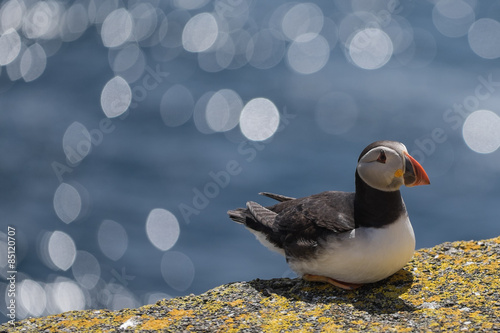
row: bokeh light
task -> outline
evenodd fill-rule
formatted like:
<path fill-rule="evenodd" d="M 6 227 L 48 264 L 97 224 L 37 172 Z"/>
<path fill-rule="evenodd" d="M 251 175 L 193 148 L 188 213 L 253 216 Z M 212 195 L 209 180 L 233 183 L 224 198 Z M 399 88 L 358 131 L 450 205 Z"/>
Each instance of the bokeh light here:
<path fill-rule="evenodd" d="M 21 79 L 22 77 L 20 66 L 22 56 L 26 50 L 27 48 L 25 44 L 21 42 L 19 55 L 8 64 L 6 66 L 6 71 L 8 76 L 11 81 L 15 81 Z"/>
<path fill-rule="evenodd" d="M 6 261 L 8 260 L 7 256 L 3 256 L 3 259 L 0 255 L 0 277 L 4 278 L 5 280 L 7 277 L 7 270 L 8 272 L 7 266 L 8 262 Z M 7 234 L 0 232 L 0 249 L 3 253 L 7 253 L 8 241 Z"/>
<path fill-rule="evenodd" d="M 216 15 L 217 19 L 221 19 L 220 22 L 223 27 L 224 31 L 242 30 L 247 23 L 252 24 L 254 23 L 249 22 L 250 7 L 253 4 L 249 1 L 233 1 L 229 2 L 225 0 L 217 0 L 213 2 Z"/>
<path fill-rule="evenodd" d="M 140 45 L 151 48 L 155 51 L 159 50 L 162 46 L 158 45 L 163 41 L 167 34 L 169 30 L 169 25 L 168 20 L 166 15 L 163 11 L 155 9 L 154 14 L 152 14 L 151 19 L 155 21 L 154 25 L 154 29 L 148 37 L 140 41 Z M 143 30 L 146 31 L 146 28 L 135 28 L 140 31 L 135 33 L 139 33 Z M 153 23 L 151 23 L 150 25 L 152 30 Z M 140 24 L 136 24 L 137 27 L 140 27 Z"/>
<path fill-rule="evenodd" d="M 462 132 L 464 140 L 470 149 L 478 153 L 486 154 L 495 152 L 500 146 L 500 117 L 494 112 L 487 110 L 477 110 L 469 115 L 464 122 Z"/>
<path fill-rule="evenodd" d="M 47 300 L 46 293 L 44 289 L 40 284 L 33 280 L 29 279 L 23 279 L 19 285 L 19 287 L 17 299 L 20 305 L 26 313 L 26 316 L 41 316 L 45 311 L 47 304 Z"/>
<path fill-rule="evenodd" d="M 162 49 L 162 51 L 175 50 L 183 49 L 183 33 L 187 22 L 192 18 L 188 11 L 180 9 L 169 12 L 166 16 L 166 21 L 167 25 L 164 29 L 164 36 L 161 41 L 161 45 L 167 49 Z"/>
<path fill-rule="evenodd" d="M 206 5 L 209 1 L 210 0 L 173 0 L 173 4 L 178 7 L 181 8 L 188 10 L 191 10 L 200 8 Z"/>
<path fill-rule="evenodd" d="M 106 305 L 109 309 L 114 311 L 119 310 L 126 308 L 136 308 L 138 305 L 136 298 L 131 292 L 122 286 L 117 284 L 108 284 L 108 290 L 116 291 L 111 296 L 109 300 Z"/>
<path fill-rule="evenodd" d="M 495 59 L 500 57 L 500 22 L 489 18 L 483 18 L 476 21 L 470 28 L 468 35 L 469 44 L 472 50 L 479 56 L 486 59 Z"/>
<path fill-rule="evenodd" d="M 221 41 L 220 45 L 215 52 L 215 58 L 217 63 L 221 69 L 225 69 L 230 66 L 236 53 L 236 47 L 232 37 L 226 33 L 222 33 L 218 36 Z"/>
<path fill-rule="evenodd" d="M 226 68 L 233 70 L 238 69 L 246 65 L 248 61 L 246 54 L 248 45 L 252 37 L 248 31 L 244 30 L 237 30 L 232 32 L 223 47 L 221 48 L 221 52 L 217 51 L 216 59 L 218 60 L 217 63 L 222 67 L 227 61 L 221 62 L 221 57 L 227 59 L 231 56 L 231 61 Z M 233 50 L 228 49 L 232 46 Z M 230 51 L 233 54 L 229 54 Z"/>
<path fill-rule="evenodd" d="M 89 8 L 89 20 L 97 25 L 102 25 L 103 23 L 110 13 L 117 9 L 119 4 L 117 0 L 107 0 L 109 1 L 95 2 L 91 3 L 88 8 Z"/>
<path fill-rule="evenodd" d="M 370 70 L 377 69 L 385 65 L 390 59 L 393 53 L 393 45 L 391 39 L 383 30 L 375 28 L 368 28 L 360 31 L 355 34 L 350 41 L 348 48 L 350 57 L 355 64 L 361 68 Z"/>
<path fill-rule="evenodd" d="M 198 63 L 201 69 L 208 72 L 218 72 L 230 67 L 236 54 L 236 46 L 231 36 L 225 32 L 221 32 L 216 43 L 211 49 L 205 52 L 198 54 Z"/>
<path fill-rule="evenodd" d="M 119 49 L 110 49 L 109 58 L 110 65 L 115 74 L 123 78 L 129 83 L 135 82 L 143 75 L 146 65 L 146 60 L 143 52 L 139 46 L 135 43 L 131 43 Z"/>
<path fill-rule="evenodd" d="M 246 56 L 248 61 L 253 67 L 261 69 L 268 69 L 275 66 L 283 59 L 285 52 L 285 43 L 283 40 L 276 38 L 271 30 L 267 29 L 263 29 L 253 35 L 248 43 L 246 51 Z"/>
<path fill-rule="evenodd" d="M 89 25 L 87 10 L 82 3 L 75 3 L 63 14 L 62 21 L 59 28 L 60 32 L 61 40 L 65 42 L 70 42 L 76 40 L 81 37 L 88 27 Z"/>
<path fill-rule="evenodd" d="M 119 8 L 110 13 L 103 22 L 101 31 L 101 35 L 104 46 L 109 47 L 117 47 L 123 44 L 128 41 L 132 34 L 133 28 L 133 20 L 130 14 L 127 10 L 123 8 Z"/>
<path fill-rule="evenodd" d="M 255 98 L 247 103 L 242 110 L 240 118 L 240 127 L 241 131 L 246 138 L 253 141 L 262 141 L 267 139 L 274 135 L 274 134 L 278 128 L 280 120 L 280 116 L 277 108 L 269 99 L 263 98 Z"/>
<path fill-rule="evenodd" d="M 24 279 L 19 283 L 17 299 L 20 305 L 26 313 L 26 316 L 41 316 L 45 311 L 47 303 L 47 299 L 45 291 L 43 287 L 38 283 L 30 279 Z"/>
<path fill-rule="evenodd" d="M 448 37 L 460 37 L 466 35 L 471 25 L 475 20 L 475 14 L 473 9 L 467 2 L 460 0 L 441 0 L 436 3 L 432 12 L 433 23 L 439 32 Z"/>
<path fill-rule="evenodd" d="M 85 296 L 81 288 L 73 281 L 67 278 L 59 277 L 52 283 L 47 285 L 46 292 L 48 292 L 49 296 L 52 301 L 51 304 L 57 307 L 54 312 L 58 313 L 77 310 L 81 310 L 85 308 L 86 301 L 85 300 Z"/>
<path fill-rule="evenodd" d="M 85 126 L 79 122 L 75 121 L 67 128 L 63 136 L 62 144 L 63 146 L 63 150 L 66 156 L 68 163 L 75 165 L 81 162 L 91 151 L 92 143 L 90 134 Z"/>
<path fill-rule="evenodd" d="M 285 36 L 291 40 L 305 42 L 315 38 L 319 34 L 323 27 L 324 17 L 321 9 L 316 5 L 312 3 L 301 3 L 295 5 L 288 10 L 284 16 L 282 22 L 282 30 Z"/>
<path fill-rule="evenodd" d="M 112 118 L 117 117 L 123 114 L 128 108 L 132 100 L 132 92 L 130 87 L 126 80 L 119 76 L 115 76 L 115 77 L 108 81 L 104 87 L 101 94 L 101 106 L 103 111 L 108 118 Z"/>
<path fill-rule="evenodd" d="M 146 233 L 151 243 L 157 248 L 162 251 L 166 251 L 173 247 L 179 238 L 180 232 L 180 227 L 176 217 L 169 211 L 165 209 L 155 208 L 149 214 L 146 223 Z"/>
<path fill-rule="evenodd" d="M 168 89 L 163 96 L 160 103 L 160 111 L 161 117 L 165 125 L 172 127 L 180 126 L 188 121 L 192 116 L 194 104 L 194 99 L 189 89 L 182 85 L 177 84 Z"/>
<path fill-rule="evenodd" d="M 43 73 L 46 67 L 47 58 L 44 50 L 37 42 L 26 49 L 22 56 L 20 64 L 20 69 L 21 75 L 26 82 L 34 81 L 36 79 Z"/>
<path fill-rule="evenodd" d="M 121 258 L 127 249 L 128 247 L 128 236 L 126 231 L 122 225 L 112 220 L 105 220 L 100 224 L 97 235 L 98 243 L 100 249 L 104 255 L 110 259 L 115 261 Z"/>
<path fill-rule="evenodd" d="M 339 39 L 338 32 L 338 28 L 336 24 L 331 18 L 325 17 L 324 23 L 323 24 L 323 28 L 321 32 L 321 36 L 323 36 L 326 40 L 329 46 L 330 50 L 333 50 L 337 44 Z"/>
<path fill-rule="evenodd" d="M 211 91 L 202 95 L 198 100 L 195 105 L 193 113 L 193 121 L 198 131 L 204 134 L 210 134 L 215 132 L 210 128 L 207 119 L 206 114 L 207 106 L 212 97 L 216 93 Z"/>
<path fill-rule="evenodd" d="M 219 132 L 225 132 L 230 130 L 237 126 L 243 106 L 243 103 L 240 97 L 235 91 L 228 89 L 222 89 L 213 94 L 207 102 L 205 115 L 207 124 L 212 131 Z"/>
<path fill-rule="evenodd" d="M 3 29 L 4 32 L 10 29 L 18 30 L 21 26 L 23 19 L 23 17 L 26 11 L 26 7 L 23 1 L 14 0 L 6 1 L 0 9 L 0 33 Z"/>
<path fill-rule="evenodd" d="M 329 44 L 324 37 L 320 35 L 317 35 L 313 38 L 306 38 L 295 40 L 290 46 L 287 53 L 287 58 L 289 66 L 298 73 L 305 74 L 311 74 L 319 71 L 325 66 L 329 58 L 330 50 Z"/>
<path fill-rule="evenodd" d="M 70 223 L 77 219 L 82 209 L 82 198 L 80 194 L 76 188 L 69 184 L 65 183 L 61 183 L 56 190 L 54 196 L 53 203 L 54 209 L 57 215 L 62 221 L 66 223 Z"/>
<path fill-rule="evenodd" d="M 195 268 L 193 263 L 189 257 L 183 253 L 176 251 L 168 251 L 164 253 L 161 262 L 161 273 L 166 283 L 172 288 L 178 291 L 185 291 L 190 287 L 194 279 L 195 273 Z"/>
<path fill-rule="evenodd" d="M 384 26 L 384 30 L 390 38 L 392 42 L 393 46 L 393 56 L 404 52 L 410 48 L 414 41 L 414 30 L 410 22 L 406 19 L 399 16 L 395 16 Z"/>
<path fill-rule="evenodd" d="M 71 268 L 72 269 L 72 273 L 75 279 L 79 284 L 81 286 L 86 289 L 93 289 L 97 284 L 101 276 L 101 270 L 100 265 L 97 259 L 90 253 L 86 251 L 77 251 L 75 260 Z"/>
<path fill-rule="evenodd" d="M 182 42 L 184 49 L 190 52 L 203 52 L 211 47 L 217 39 L 219 31 L 216 19 L 211 13 L 200 13 L 189 20 L 185 26 L 182 35 Z"/>
<path fill-rule="evenodd" d="M 15 29 L 11 28 L 6 31 L 0 36 L 0 65 L 6 65 L 12 62 L 19 55 L 21 48 L 21 40 L 19 35 Z"/>
<path fill-rule="evenodd" d="M 347 48 L 349 47 L 349 43 L 353 36 L 358 32 L 369 27 L 376 28 L 380 25 L 374 22 L 377 22 L 377 17 L 373 14 L 369 12 L 365 11 L 357 11 L 352 13 L 349 13 L 342 18 L 340 22 L 338 32 L 339 38 L 342 44 Z"/>
<path fill-rule="evenodd" d="M 133 25 L 134 28 L 132 34 L 133 32 L 134 41 L 139 42 L 144 40 L 150 37 L 154 32 L 157 27 L 158 22 L 158 18 L 155 7 L 151 3 L 146 2 L 142 3 L 138 3 L 131 8 L 130 13 L 133 19 L 134 24 Z"/>
<path fill-rule="evenodd" d="M 418 28 L 413 28 L 413 38 L 408 48 L 401 52 L 395 55 L 396 58 L 401 64 L 406 65 L 412 68 L 423 68 L 430 64 L 434 59 L 437 53 L 437 44 L 433 35 L 426 30 Z"/>
<path fill-rule="evenodd" d="M 40 38 L 45 39 L 51 39 L 56 37 L 59 32 L 59 25 L 63 9 L 60 3 L 56 1 L 52 1 L 37 1 L 29 8 L 23 19 L 23 30 L 24 34 L 27 38 L 34 39 Z"/>
<path fill-rule="evenodd" d="M 144 298 L 144 303 L 147 304 L 153 304 L 161 300 L 166 299 L 170 299 L 173 297 L 163 292 L 149 292 L 151 293 L 147 293 Z"/>
<path fill-rule="evenodd" d="M 55 231 L 51 233 L 48 239 L 47 248 L 48 258 L 52 263 L 56 267 L 64 271 L 68 270 L 73 264 L 76 256 L 76 247 L 74 242 L 72 238 L 67 234 L 61 231 Z"/>

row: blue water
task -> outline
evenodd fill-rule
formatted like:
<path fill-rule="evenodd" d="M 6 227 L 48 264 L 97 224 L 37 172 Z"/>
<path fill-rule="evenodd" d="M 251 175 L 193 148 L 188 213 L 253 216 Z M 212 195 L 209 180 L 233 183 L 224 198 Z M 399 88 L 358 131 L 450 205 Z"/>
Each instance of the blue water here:
<path fill-rule="evenodd" d="M 357 157 L 362 149 L 373 141 L 384 139 L 401 141 L 422 164 L 431 179 L 431 186 L 401 189 L 417 238 L 417 248 L 428 247 L 447 241 L 491 238 L 500 235 L 498 212 L 500 169 L 500 151 L 482 155 L 469 148 L 462 136 L 463 115 L 445 112 L 455 104 L 465 103 L 484 79 L 500 82 L 499 61 L 480 58 L 469 47 L 467 36 L 452 38 L 441 35 L 432 24 L 432 4 L 420 2 L 402 14 L 414 29 L 425 29 L 436 41 L 435 55 L 427 64 L 401 65 L 393 59 L 379 70 L 365 70 L 347 61 L 340 44 L 334 47 L 325 66 L 315 74 L 303 75 L 291 70 L 284 59 L 268 70 L 246 65 L 238 69 L 209 73 L 199 68 L 196 56 L 183 50 L 171 61 L 157 61 L 150 50 L 145 51 L 147 65 L 169 73 L 146 97 L 129 110 L 125 119 L 111 118 L 112 130 L 104 134 L 80 164 L 58 177 L 53 168 L 54 162 L 67 166 L 62 144 L 63 135 L 70 124 L 77 121 L 91 131 L 106 117 L 101 108 L 100 97 L 104 85 L 115 76 L 108 63 L 108 51 L 93 25 L 76 41 L 64 43 L 56 53 L 48 58 L 44 73 L 33 82 L 11 81 L 3 67 L 0 73 L 0 204 L 2 233 L 7 234 L 7 225 L 16 227 L 18 286 L 22 279 L 32 279 L 42 285 L 63 277 L 75 280 L 71 270 L 61 271 L 44 264 L 40 247 L 44 233 L 59 230 L 72 237 L 77 249 L 91 253 L 100 263 L 100 282 L 95 289 L 86 292 L 86 308 L 113 307 L 97 295 L 112 283 L 117 283 L 134 307 L 147 303 L 149 294 L 154 292 L 172 296 L 199 293 L 227 282 L 293 276 L 283 258 L 260 245 L 248 231 L 228 219 L 226 210 L 244 206 L 248 199 L 270 205 L 272 200 L 258 196 L 257 192 L 266 191 L 299 197 L 327 190 L 353 191 Z M 176 83 L 187 87 L 196 101 L 206 92 L 232 88 L 245 102 L 257 97 L 266 97 L 275 104 L 281 115 L 281 127 L 270 140 L 255 144 L 245 139 L 237 128 L 227 133 L 204 134 L 197 130 L 192 119 L 177 127 L 166 127 L 159 112 L 162 95 Z M 176 279 L 194 278 L 185 290 L 173 289 L 162 276 L 161 264 L 164 253 L 151 244 L 145 230 L 146 217 L 153 208 L 162 208 L 174 213 L 180 225 L 180 238 L 169 251 L 183 254 L 191 260 L 194 273 L 179 263 Z M 351 97 L 358 112 L 351 127 L 340 135 L 324 132 L 314 118 L 317 101 L 330 92 L 343 92 Z M 78 184 L 89 194 L 83 202 L 84 210 L 76 220 L 68 224 L 61 221 L 54 211 L 54 194 L 61 182 Z M 113 220 L 122 225 L 128 236 L 128 246 L 123 256 L 114 262 L 102 254 L 97 241 L 97 230 L 103 220 Z M 213 179 L 210 175 L 228 169 L 228 163 L 239 167 L 233 176 L 197 209 L 193 201 Z M 475 109 L 489 109 L 500 116 L 500 90 L 497 84 Z M 338 24 L 345 13 L 323 1 L 316 1 L 324 14 Z M 255 1 L 249 15 L 256 18 L 270 10 Z M 476 19 L 487 16 L 500 19 L 498 13 L 488 12 L 488 8 L 475 8 Z M 193 208 L 188 217 L 182 216 L 181 204 Z M 191 14 L 211 10 L 211 3 Z M 4 278 L 0 284 L 0 291 L 7 287 Z M 140 80 L 129 84 L 132 88 L 140 84 Z M 429 56 L 423 48 L 420 58 Z"/>

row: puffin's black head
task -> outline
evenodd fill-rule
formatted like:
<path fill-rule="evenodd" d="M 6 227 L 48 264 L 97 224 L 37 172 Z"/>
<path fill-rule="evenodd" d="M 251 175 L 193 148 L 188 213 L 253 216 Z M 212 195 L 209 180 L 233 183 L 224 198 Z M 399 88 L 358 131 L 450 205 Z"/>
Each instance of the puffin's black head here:
<path fill-rule="evenodd" d="M 367 146 L 360 155 L 356 170 L 361 179 L 368 185 L 373 188 L 383 191 L 397 191 L 403 185 L 410 186 L 425 185 L 430 184 L 429 178 L 421 165 L 412 157 L 408 153 L 405 145 L 399 142 L 391 141 L 377 141 Z"/>

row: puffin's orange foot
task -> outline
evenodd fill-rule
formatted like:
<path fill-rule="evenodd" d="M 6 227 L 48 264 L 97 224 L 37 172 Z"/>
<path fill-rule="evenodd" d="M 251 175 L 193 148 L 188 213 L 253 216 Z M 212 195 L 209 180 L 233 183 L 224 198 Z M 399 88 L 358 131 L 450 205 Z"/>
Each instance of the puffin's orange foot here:
<path fill-rule="evenodd" d="M 328 277 L 317 275 L 307 274 L 303 274 L 302 278 L 307 281 L 328 283 L 335 286 L 345 290 L 353 290 L 358 288 L 362 286 L 364 284 L 357 284 L 342 282 Z"/>

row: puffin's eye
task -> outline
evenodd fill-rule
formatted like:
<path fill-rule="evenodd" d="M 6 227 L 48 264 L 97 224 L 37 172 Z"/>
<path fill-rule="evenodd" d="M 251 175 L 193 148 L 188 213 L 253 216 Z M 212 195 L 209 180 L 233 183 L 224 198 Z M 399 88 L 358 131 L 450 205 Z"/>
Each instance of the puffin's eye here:
<path fill-rule="evenodd" d="M 377 162 L 384 163 L 386 162 L 386 155 L 384 151 L 382 150 L 379 155 L 377 159 Z"/>

